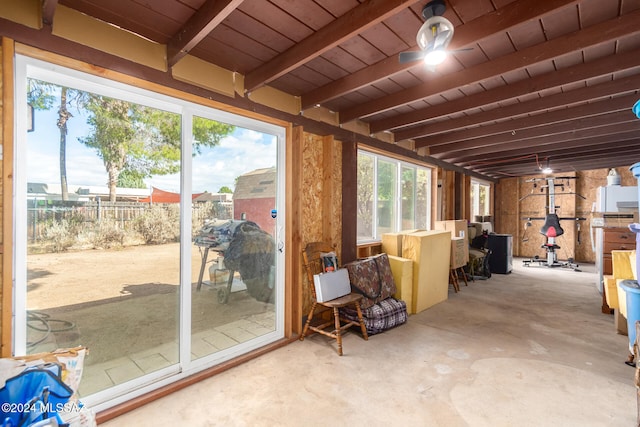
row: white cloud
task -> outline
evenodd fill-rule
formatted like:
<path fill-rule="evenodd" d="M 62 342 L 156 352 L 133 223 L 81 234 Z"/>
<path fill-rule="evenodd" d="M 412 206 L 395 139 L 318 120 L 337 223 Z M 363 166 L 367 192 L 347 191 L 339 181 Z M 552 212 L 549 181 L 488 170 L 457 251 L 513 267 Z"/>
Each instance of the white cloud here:
<path fill-rule="evenodd" d="M 237 128 L 234 133 L 222 139 L 218 146 L 206 150 L 192 159 L 192 167 L 190 173 L 193 179 L 192 186 L 194 192 L 217 192 L 223 185 L 233 189 L 237 177 L 247 172 L 257 169 L 276 166 L 277 161 L 276 138 L 250 129 Z M 32 182 L 59 183 L 59 131 L 55 124 L 56 116 L 52 110 L 44 112 L 37 112 L 36 131 L 28 134 L 27 153 L 27 181 Z M 67 170 L 68 182 L 79 185 L 104 186 L 107 181 L 107 174 L 103 163 L 94 150 L 83 145 L 78 140 L 86 130 L 85 119 L 76 118 L 69 121 L 69 133 L 67 137 Z M 180 181 L 180 174 L 160 176 L 145 180 L 146 184 L 170 191 L 179 191 Z"/>

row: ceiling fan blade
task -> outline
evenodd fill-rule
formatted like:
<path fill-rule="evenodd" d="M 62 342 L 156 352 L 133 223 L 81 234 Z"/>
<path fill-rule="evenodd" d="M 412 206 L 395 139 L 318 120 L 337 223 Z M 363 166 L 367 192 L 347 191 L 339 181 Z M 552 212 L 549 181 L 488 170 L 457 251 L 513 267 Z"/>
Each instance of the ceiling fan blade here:
<path fill-rule="evenodd" d="M 433 49 L 444 49 L 447 47 L 451 40 L 453 35 L 453 31 L 447 30 L 440 32 L 436 35 L 433 45 Z"/>
<path fill-rule="evenodd" d="M 400 63 L 404 63 L 421 60 L 424 59 L 425 53 L 424 51 L 405 51 L 407 52 L 403 52 L 399 53 L 399 61 Z"/>
<path fill-rule="evenodd" d="M 450 50 L 447 51 L 450 52 L 454 52 L 452 53 L 466 51 L 470 51 L 474 49 L 473 47 L 468 47 L 470 48 L 462 48 Z"/>

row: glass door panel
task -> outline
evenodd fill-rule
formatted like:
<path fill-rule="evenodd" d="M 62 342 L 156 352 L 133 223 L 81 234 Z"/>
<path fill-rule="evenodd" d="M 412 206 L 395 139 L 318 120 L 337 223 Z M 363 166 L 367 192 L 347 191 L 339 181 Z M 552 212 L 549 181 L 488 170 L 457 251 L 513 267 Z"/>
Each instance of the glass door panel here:
<path fill-rule="evenodd" d="M 227 124 L 206 118 L 193 116 L 193 153 L 191 179 L 193 187 L 193 224 L 191 318 L 191 360 L 222 354 L 276 331 L 276 241 L 277 237 L 276 216 L 278 180 L 277 166 L 278 161 L 277 138 L 273 135 Z M 205 141 L 204 129 L 219 129 L 218 133 L 226 136 L 215 141 Z"/>
<path fill-rule="evenodd" d="M 179 363 L 180 241 L 179 193 L 167 193 L 162 201 L 154 196 L 146 182 L 153 176 L 163 176 L 163 190 L 174 192 L 180 190 L 180 115 L 122 99 L 36 79 L 27 79 L 28 101 L 34 108 L 33 131 L 28 132 L 25 156 L 26 186 L 19 188 L 26 203 L 27 225 L 20 247 L 26 247 L 26 353 L 34 353 L 81 345 L 89 348 L 80 389 L 81 396 L 97 393 Z"/>
<path fill-rule="evenodd" d="M 15 189 L 14 302 L 13 349 L 16 356 L 81 345 L 89 348 L 79 392 L 84 403 L 101 410 L 283 338 L 284 334 L 284 169 L 285 128 L 26 58 L 17 58 L 16 100 Z M 33 109 L 32 120 L 17 112 Z"/>

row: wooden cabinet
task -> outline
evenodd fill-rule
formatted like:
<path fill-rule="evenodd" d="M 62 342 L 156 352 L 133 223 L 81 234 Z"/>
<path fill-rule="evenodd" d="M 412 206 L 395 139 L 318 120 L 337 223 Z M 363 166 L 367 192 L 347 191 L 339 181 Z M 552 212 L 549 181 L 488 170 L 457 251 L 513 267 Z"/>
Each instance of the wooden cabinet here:
<path fill-rule="evenodd" d="M 603 228 L 603 259 L 602 270 L 603 275 L 611 275 L 613 272 L 611 250 L 632 250 L 636 249 L 636 234 L 627 228 Z M 611 313 L 611 310 L 606 301 L 606 292 L 603 288 L 602 297 L 602 313 Z"/>

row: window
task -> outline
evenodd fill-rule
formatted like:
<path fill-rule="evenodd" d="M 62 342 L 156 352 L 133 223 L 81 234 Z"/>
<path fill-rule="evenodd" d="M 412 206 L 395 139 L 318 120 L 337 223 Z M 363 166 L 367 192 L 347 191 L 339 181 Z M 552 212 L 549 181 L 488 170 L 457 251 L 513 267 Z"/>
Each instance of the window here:
<path fill-rule="evenodd" d="M 15 150 L 14 349 L 17 356 L 84 344 L 89 350 L 79 391 L 84 403 L 99 411 L 281 339 L 284 335 L 283 254 L 275 249 L 282 241 L 284 195 L 284 128 L 25 57 L 16 58 L 16 112 L 27 111 L 27 105 L 36 106 L 31 130 L 24 114 L 17 114 Z M 245 239 L 251 240 L 251 251 L 241 248 Z"/>
<path fill-rule="evenodd" d="M 470 194 L 471 196 L 472 216 L 486 216 L 490 215 L 490 185 L 476 180 L 471 180 L 471 187 Z"/>
<path fill-rule="evenodd" d="M 394 232 L 415 228 L 430 229 L 431 207 L 431 169 L 360 150 L 358 154 L 358 200 L 357 237 L 359 242 L 379 240 L 383 233 Z"/>

